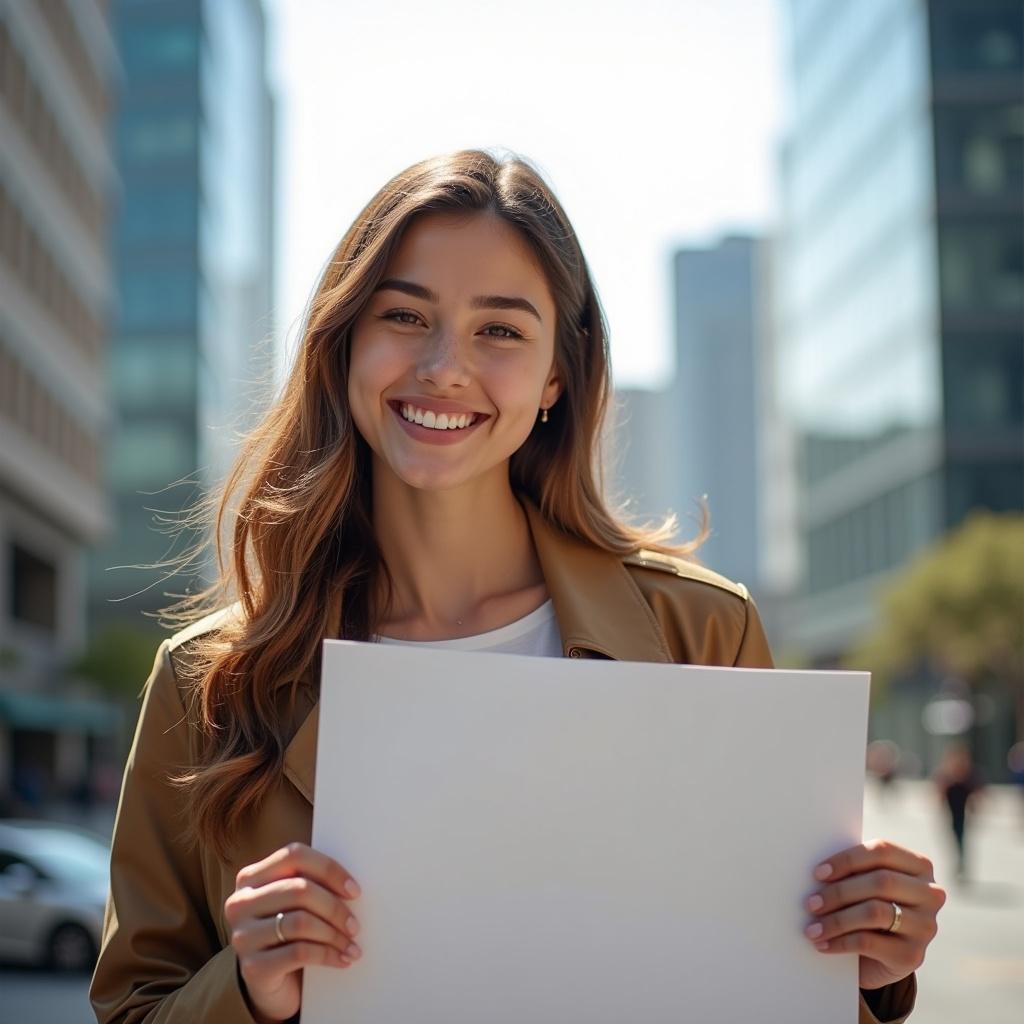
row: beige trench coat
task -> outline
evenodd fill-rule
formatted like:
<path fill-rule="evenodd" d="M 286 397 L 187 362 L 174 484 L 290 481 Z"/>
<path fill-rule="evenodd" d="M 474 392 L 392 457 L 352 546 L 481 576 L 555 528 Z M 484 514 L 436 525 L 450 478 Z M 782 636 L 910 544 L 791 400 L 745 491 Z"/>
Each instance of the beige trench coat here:
<path fill-rule="evenodd" d="M 255 1024 L 243 991 L 223 909 L 239 869 L 294 840 L 310 843 L 318 714 L 315 685 L 305 685 L 290 721 L 283 775 L 239 836 L 227 862 L 202 846 L 190 851 L 182 840 L 181 795 L 167 783 L 167 775 L 195 762 L 198 732 L 185 713 L 185 695 L 176 670 L 186 640 L 215 626 L 232 608 L 218 611 L 162 642 L 144 689 L 141 713 L 126 768 L 113 835 L 111 882 L 100 953 L 90 988 L 91 1001 L 100 1024 Z M 772 657 L 757 611 L 744 586 L 691 563 L 651 553 L 621 559 L 577 541 L 551 525 L 529 501 L 523 503 L 559 626 L 565 656 L 747 667 L 773 667 Z M 868 994 L 874 1013 L 861 993 L 859 1024 L 904 1020 L 916 1000 L 916 979 L 912 974 L 902 982 Z M 334 607 L 330 622 L 340 623 L 340 606 Z"/>

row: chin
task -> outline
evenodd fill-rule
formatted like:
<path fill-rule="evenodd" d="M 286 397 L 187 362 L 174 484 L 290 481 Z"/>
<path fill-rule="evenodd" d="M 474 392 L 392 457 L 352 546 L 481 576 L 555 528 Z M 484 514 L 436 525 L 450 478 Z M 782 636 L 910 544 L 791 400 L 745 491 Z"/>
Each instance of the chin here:
<path fill-rule="evenodd" d="M 392 466 L 392 471 L 398 479 L 411 488 L 427 491 L 445 491 L 454 489 L 471 481 L 473 477 L 454 469 L 446 472 L 439 471 L 437 467 L 427 467 L 407 468 L 401 471 Z"/>

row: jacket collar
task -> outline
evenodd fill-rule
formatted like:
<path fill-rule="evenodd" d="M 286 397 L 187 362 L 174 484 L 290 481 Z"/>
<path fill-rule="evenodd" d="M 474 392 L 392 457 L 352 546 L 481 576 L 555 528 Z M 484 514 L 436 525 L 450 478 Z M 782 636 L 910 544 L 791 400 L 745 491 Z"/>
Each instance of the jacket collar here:
<path fill-rule="evenodd" d="M 649 662 L 672 662 L 671 655 L 664 635 L 654 615 L 620 558 L 575 538 L 549 521 L 529 498 L 520 496 L 562 637 L 563 656 Z M 315 702 L 285 751 L 284 773 L 309 801 L 312 802 L 319 706 Z M 332 623 L 331 637 L 340 635 L 340 602 L 336 595 L 332 600 L 328 622 Z"/>
<path fill-rule="evenodd" d="M 574 537 L 552 524 L 529 499 L 522 497 L 521 502 L 526 511 L 530 529 L 546 583 L 552 599 L 563 642 L 563 655 L 573 657 L 598 655 L 617 660 L 670 662 L 672 658 L 664 635 L 652 611 L 620 558 Z"/>

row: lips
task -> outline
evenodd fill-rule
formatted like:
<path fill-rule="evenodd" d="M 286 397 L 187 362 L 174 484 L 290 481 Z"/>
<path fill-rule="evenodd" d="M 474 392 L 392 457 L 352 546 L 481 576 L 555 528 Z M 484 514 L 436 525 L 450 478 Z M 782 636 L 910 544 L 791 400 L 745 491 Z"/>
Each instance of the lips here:
<path fill-rule="evenodd" d="M 413 438 L 431 444 L 451 444 L 462 440 L 489 418 L 486 413 L 479 413 L 453 401 L 429 400 L 418 399 L 414 400 L 396 398 L 388 401 L 388 405 L 403 430 Z"/>

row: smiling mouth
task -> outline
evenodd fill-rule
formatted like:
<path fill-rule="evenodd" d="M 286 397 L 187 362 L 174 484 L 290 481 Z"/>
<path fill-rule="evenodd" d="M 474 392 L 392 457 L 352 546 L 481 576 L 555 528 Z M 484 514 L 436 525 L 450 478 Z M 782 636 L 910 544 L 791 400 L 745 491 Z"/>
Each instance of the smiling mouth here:
<path fill-rule="evenodd" d="M 396 401 L 387 403 L 401 418 L 411 425 L 417 425 L 425 429 L 441 433 L 448 432 L 456 433 L 465 430 L 487 418 L 486 414 L 476 412 L 460 413 L 436 413 L 431 410 L 425 410 L 411 404 Z"/>

